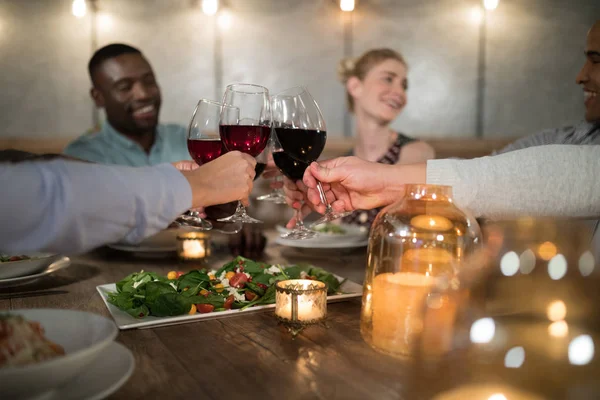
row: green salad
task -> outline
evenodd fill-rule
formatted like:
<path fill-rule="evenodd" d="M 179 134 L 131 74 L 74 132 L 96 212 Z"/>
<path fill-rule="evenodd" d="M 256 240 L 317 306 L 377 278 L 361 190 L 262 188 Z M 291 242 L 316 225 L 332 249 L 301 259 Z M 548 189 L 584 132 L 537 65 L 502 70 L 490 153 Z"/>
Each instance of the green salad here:
<path fill-rule="evenodd" d="M 341 235 L 346 234 L 346 230 L 340 226 L 336 224 L 329 223 L 325 223 L 317 226 L 312 230 L 322 233 L 336 234 Z"/>
<path fill-rule="evenodd" d="M 217 270 L 207 271 L 206 269 L 192 270 L 186 273 L 171 271 L 166 277 L 155 273 L 142 271 L 131 274 L 115 284 L 118 291 L 108 294 L 108 301 L 122 310 L 137 318 L 142 318 L 150 315 L 160 317 L 188 314 L 217 312 L 233 309 L 244 309 L 254 306 L 275 303 L 275 282 L 290 279 L 309 279 L 321 281 L 327 284 L 329 295 L 338 294 L 342 283 L 332 274 L 320 268 L 309 265 L 297 265 L 285 267 L 262 263 L 239 256 Z"/>
<path fill-rule="evenodd" d="M 31 259 L 31 257 L 24 255 L 18 255 L 12 256 L 4 254 L 0 254 L 0 262 L 6 262 L 19 261 Z"/>

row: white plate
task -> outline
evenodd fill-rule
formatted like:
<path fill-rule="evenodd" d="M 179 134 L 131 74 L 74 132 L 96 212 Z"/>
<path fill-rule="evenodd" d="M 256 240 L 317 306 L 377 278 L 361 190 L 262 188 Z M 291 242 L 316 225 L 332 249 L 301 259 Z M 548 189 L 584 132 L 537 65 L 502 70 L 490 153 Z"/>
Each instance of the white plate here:
<path fill-rule="evenodd" d="M 139 328 L 143 328 L 163 326 L 187 323 L 205 320 L 223 318 L 247 314 L 263 310 L 271 309 L 275 309 L 275 304 L 251 307 L 245 310 L 232 310 L 215 312 L 203 314 L 185 315 L 170 317 L 159 317 L 149 316 L 139 319 L 135 318 L 108 302 L 108 294 L 112 292 L 116 292 L 116 285 L 115 283 L 97 286 L 98 291 L 120 330 Z M 328 296 L 329 303 L 362 296 L 362 286 L 354 282 L 346 280 L 339 289 L 345 294 Z M 336 276 L 340 280 L 344 279 Z"/>
<path fill-rule="evenodd" d="M 69 258 L 64 256 L 57 259 L 49 265 L 42 271 L 37 274 L 19 277 L 6 279 L 0 279 L 0 288 L 3 288 L 22 285 L 30 283 L 38 279 L 62 269 L 70 266 L 71 262 Z"/>
<path fill-rule="evenodd" d="M 25 255 L 31 257 L 31 259 L 12 261 L 0 262 L 0 279 L 7 279 L 25 276 L 40 272 L 46 268 L 57 256 L 56 254 L 46 253 L 36 253 L 18 254 L 21 255 Z"/>
<path fill-rule="evenodd" d="M 64 348 L 65 355 L 37 363 L 23 366 L 9 367 L 0 369 L 0 386 L 3 395 L 10 399 L 25 398 L 42 395 L 47 396 L 76 377 L 79 373 L 83 371 L 101 354 L 109 347 L 118 334 L 118 330 L 113 321 L 97 314 L 80 311 L 60 309 L 23 309 L 19 310 L 8 310 L 9 314 L 24 316 L 25 320 L 37 322 L 44 328 L 46 338 Z"/>
<path fill-rule="evenodd" d="M 288 247 L 318 249 L 344 249 L 364 247 L 368 245 L 368 238 L 361 239 L 351 238 L 340 238 L 336 240 L 328 239 L 330 240 L 324 240 L 319 237 L 317 237 L 310 239 L 296 240 L 288 239 L 284 239 L 279 236 L 275 239 L 275 243 Z"/>
<path fill-rule="evenodd" d="M 332 233 L 316 232 L 320 235 L 317 237 L 319 241 L 348 241 L 352 240 L 359 241 L 364 241 L 368 236 L 369 232 L 366 228 L 355 225 L 347 224 L 339 224 L 340 228 L 344 229 L 345 233 L 341 234 Z M 281 225 L 277 225 L 276 228 L 278 232 L 282 233 L 286 233 L 290 231 L 290 230 Z"/>
<path fill-rule="evenodd" d="M 49 400 L 99 400 L 107 397 L 119 389 L 129 378 L 133 372 L 135 367 L 135 360 L 131 351 L 121 344 L 117 342 L 113 342 L 110 346 L 101 353 L 83 372 L 53 393 Z"/>

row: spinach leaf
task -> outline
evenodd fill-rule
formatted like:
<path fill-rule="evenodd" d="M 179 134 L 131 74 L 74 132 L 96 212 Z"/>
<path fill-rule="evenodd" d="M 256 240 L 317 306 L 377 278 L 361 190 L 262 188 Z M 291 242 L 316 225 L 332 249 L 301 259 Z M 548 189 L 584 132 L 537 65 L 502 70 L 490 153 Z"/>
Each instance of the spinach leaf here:
<path fill-rule="evenodd" d="M 143 302 L 143 296 L 137 296 L 132 293 L 126 292 L 122 292 L 120 293 L 110 293 L 108 297 L 108 301 L 112 304 L 136 318 L 141 318 L 146 316 L 150 313 L 147 307 Z"/>
<path fill-rule="evenodd" d="M 319 281 L 326 283 L 328 287 L 328 294 L 334 294 L 338 292 L 341 284 L 336 277 L 332 274 L 320 268 L 316 267 L 309 268 L 308 274 L 315 277 Z"/>
<path fill-rule="evenodd" d="M 185 297 L 175 293 L 164 293 L 157 296 L 152 303 L 148 302 L 149 309 L 152 315 L 160 317 L 167 316 L 175 316 L 184 314 L 190 311 L 192 302 L 189 301 L 190 297 Z"/>
<path fill-rule="evenodd" d="M 162 282 L 148 282 L 145 287 L 145 294 L 146 302 L 150 304 L 154 303 L 158 297 L 164 294 L 176 293 L 176 291 L 170 284 Z"/>
<path fill-rule="evenodd" d="M 270 283 L 270 279 L 273 278 L 273 275 L 272 275 L 264 273 L 252 277 L 252 282 L 256 283 L 260 283 L 268 286 Z"/>
<path fill-rule="evenodd" d="M 284 269 L 285 274 L 291 279 L 300 279 L 300 274 L 302 271 L 306 271 L 308 269 L 301 266 L 295 265 L 296 266 L 291 266 Z"/>
<path fill-rule="evenodd" d="M 211 293 L 206 296 L 197 296 L 189 297 L 190 301 L 190 306 L 193 302 L 193 304 L 210 304 L 217 308 L 222 308 L 224 304 L 225 298 L 218 294 Z"/>
<path fill-rule="evenodd" d="M 234 271 L 234 270 L 239 264 L 239 262 L 240 256 L 237 257 L 231 261 L 223 265 L 220 269 L 216 271 L 215 275 L 217 278 L 224 272 Z"/>
<path fill-rule="evenodd" d="M 142 318 L 147 316 L 150 312 L 148 308 L 145 304 L 142 304 L 138 307 L 125 310 L 127 313 L 136 318 Z"/>
<path fill-rule="evenodd" d="M 178 278 L 177 286 L 179 290 L 183 290 L 186 287 L 191 288 L 196 286 L 204 282 L 207 284 L 203 288 L 208 287 L 208 283 L 211 281 L 207 273 L 203 270 L 193 270 L 182 275 Z"/>
<path fill-rule="evenodd" d="M 138 288 L 149 282 L 156 280 L 161 281 L 167 281 L 167 279 L 153 272 L 140 271 L 129 275 L 120 281 L 116 285 L 118 292 L 134 292 Z"/>
<path fill-rule="evenodd" d="M 255 261 L 240 256 L 237 258 L 243 260 L 244 272 L 245 272 L 252 275 L 257 274 L 259 274 L 263 272 L 266 266 L 266 264 Z"/>
<path fill-rule="evenodd" d="M 276 292 L 275 285 L 273 285 L 268 288 L 263 296 L 254 300 L 242 307 L 242 311 L 252 306 L 257 305 L 271 304 L 275 303 L 276 296 Z"/>
<path fill-rule="evenodd" d="M 250 290 L 255 293 L 259 296 L 263 296 L 265 293 L 265 289 L 262 288 L 258 285 L 257 285 L 256 281 L 253 280 L 252 282 L 246 282 L 246 287 Z"/>

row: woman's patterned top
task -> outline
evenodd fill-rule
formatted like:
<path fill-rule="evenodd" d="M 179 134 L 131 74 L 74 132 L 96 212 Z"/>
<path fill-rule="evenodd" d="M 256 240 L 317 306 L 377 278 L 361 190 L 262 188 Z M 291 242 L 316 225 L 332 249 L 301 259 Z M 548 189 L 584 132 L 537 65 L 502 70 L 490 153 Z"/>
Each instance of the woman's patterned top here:
<path fill-rule="evenodd" d="M 398 132 L 397 140 L 393 143 L 385 154 L 376 161 L 379 163 L 392 165 L 397 163 L 399 159 L 401 148 L 407 144 L 416 141 L 416 139 L 408 137 Z M 382 208 L 375 208 L 377 209 L 365 210 L 357 210 L 342 219 L 343 223 L 359 225 L 369 228 L 377 215 Z M 347 155 L 353 155 L 352 151 Z"/>

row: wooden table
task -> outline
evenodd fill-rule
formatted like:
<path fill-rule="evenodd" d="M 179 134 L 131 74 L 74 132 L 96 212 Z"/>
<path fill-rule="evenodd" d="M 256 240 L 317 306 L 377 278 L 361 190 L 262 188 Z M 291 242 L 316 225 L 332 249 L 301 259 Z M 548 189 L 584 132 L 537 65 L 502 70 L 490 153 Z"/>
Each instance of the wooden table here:
<path fill-rule="evenodd" d="M 271 311 L 229 318 L 151 329 L 121 331 L 117 339 L 134 353 L 136 361 L 135 371 L 127 383 L 113 395 L 111 399 L 314 399 L 415 399 L 406 393 L 410 379 L 409 370 L 400 361 L 375 352 L 362 340 L 359 329 L 361 302 L 360 298 L 329 305 L 328 310 L 328 327 L 314 326 L 307 329 L 294 340 L 278 325 Z M 43 307 L 72 309 L 92 312 L 111 317 L 96 290 L 97 285 L 118 281 L 128 274 L 142 269 L 166 274 L 170 270 L 183 269 L 176 259 L 145 259 L 106 249 L 73 258 L 73 265 L 31 286 L 3 290 L 0 295 L 0 310 Z M 275 232 L 268 232 L 269 241 L 263 261 L 286 264 L 303 261 L 312 263 L 362 284 L 366 262 L 366 247 L 350 253 L 333 250 L 319 252 L 309 251 L 301 252 L 274 244 Z M 232 257 L 224 253 L 213 256 L 211 267 L 217 268 Z"/>

